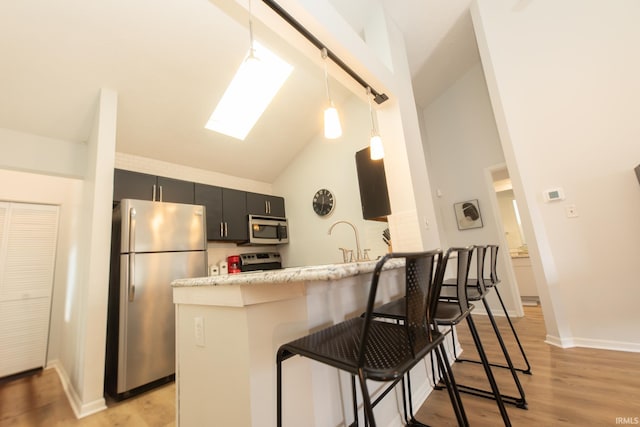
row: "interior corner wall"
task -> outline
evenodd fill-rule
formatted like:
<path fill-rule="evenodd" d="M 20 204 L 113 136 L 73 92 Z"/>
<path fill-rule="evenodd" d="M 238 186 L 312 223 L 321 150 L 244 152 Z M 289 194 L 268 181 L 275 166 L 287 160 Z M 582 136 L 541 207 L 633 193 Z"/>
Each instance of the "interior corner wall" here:
<path fill-rule="evenodd" d="M 109 269 L 112 200 L 113 188 L 113 172 L 115 152 L 115 138 L 117 103 L 117 94 L 113 91 L 102 89 L 97 100 L 98 106 L 93 129 L 88 141 L 85 161 L 88 171 L 84 181 L 81 206 L 81 211 L 76 224 L 81 237 L 72 250 L 72 255 L 76 261 L 74 273 L 76 279 L 68 285 L 60 347 L 60 368 L 71 405 L 76 415 L 80 418 L 106 408 L 103 394 Z"/>
<path fill-rule="evenodd" d="M 370 258 L 374 259 L 386 253 L 387 248 L 382 239 L 382 232 L 388 225 L 383 222 L 363 220 L 355 161 L 355 152 L 367 147 L 370 129 L 368 107 L 358 97 L 352 97 L 339 107 L 343 128 L 343 136 L 335 141 L 326 140 L 322 134 L 317 135 L 295 158 L 273 183 L 275 193 L 285 197 L 287 214 L 289 221 L 289 244 L 278 247 L 286 267 L 295 266 L 314 265 L 343 262 L 339 247 L 355 249 L 355 237 L 350 227 L 344 224 L 337 225 L 330 236 L 327 232 L 334 221 L 345 220 L 352 222 L 359 230 L 361 247 L 371 249 Z M 314 193 L 322 187 L 333 191 L 336 201 L 334 211 L 326 217 L 316 215 L 312 207 L 312 200 Z"/>
<path fill-rule="evenodd" d="M 113 187 L 116 141 L 117 108 L 118 96 L 115 91 L 102 88 L 100 92 L 97 111 L 91 136 L 88 142 L 87 163 L 90 172 L 86 174 L 85 199 L 89 224 L 88 245 L 89 262 L 85 279 L 86 291 L 84 300 L 85 318 L 83 342 L 84 364 L 82 403 L 82 417 L 104 408 L 104 372 L 108 297 L 110 264 L 112 197 L 105 197 L 113 194 Z"/>
<path fill-rule="evenodd" d="M 581 346 L 640 351 L 640 312 L 636 309 L 640 291 L 637 268 L 640 251 L 637 241 L 640 231 L 640 187 L 632 169 L 640 162 L 640 129 L 637 118 L 637 101 L 640 97 L 640 57 L 632 47 L 640 38 L 640 3 L 634 0 L 568 0 L 560 2 L 496 2 L 492 0 L 476 0 L 471 10 L 484 70 L 506 160 L 522 212 L 523 227 L 528 243 L 538 242 L 529 249 L 542 303 L 549 341 L 564 346 Z M 565 200 L 544 203 L 543 191 L 558 187 L 564 190 Z M 578 217 L 568 218 L 566 210 L 572 205 Z"/>
<path fill-rule="evenodd" d="M 432 186 L 431 192 L 438 195 L 434 201 L 440 220 L 438 224 L 445 247 L 479 244 L 500 244 L 502 230 L 498 228 L 496 218 L 499 214 L 491 202 L 492 194 L 485 178 L 485 169 L 505 162 L 481 65 L 477 63 L 423 111 L 425 140 L 425 155 L 429 160 L 429 172 Z M 502 278 L 501 293 L 510 315 L 522 313 L 516 286 L 511 280 L 508 252 L 506 247 L 501 250 L 501 256 L 498 265 L 498 275 Z M 454 203 L 478 199 L 483 227 L 459 231 L 454 210 Z M 490 301 L 492 309 L 496 313 L 503 310 L 491 294 Z"/>

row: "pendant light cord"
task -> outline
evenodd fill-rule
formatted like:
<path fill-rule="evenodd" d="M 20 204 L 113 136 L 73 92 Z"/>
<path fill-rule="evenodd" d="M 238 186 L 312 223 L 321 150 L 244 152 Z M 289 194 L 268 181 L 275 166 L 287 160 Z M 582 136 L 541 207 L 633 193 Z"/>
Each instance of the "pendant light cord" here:
<path fill-rule="evenodd" d="M 366 89 L 367 91 L 367 95 L 368 103 L 370 114 L 371 125 L 372 129 L 371 130 L 372 136 L 377 134 L 377 132 L 373 114 L 373 111 L 371 101 L 371 89 L 368 85 Z"/>
<path fill-rule="evenodd" d="M 324 71 L 325 83 L 326 95 L 330 105 L 334 104 L 333 103 L 330 94 L 328 77 L 327 66 L 327 61 L 328 53 L 326 48 L 322 48 L 321 53 L 321 55 L 323 59 Z"/>
<path fill-rule="evenodd" d="M 250 41 L 249 54 L 249 58 L 255 58 L 254 38 L 253 35 L 252 13 L 252 4 L 251 0 L 248 0 L 249 22 L 249 35 Z"/>

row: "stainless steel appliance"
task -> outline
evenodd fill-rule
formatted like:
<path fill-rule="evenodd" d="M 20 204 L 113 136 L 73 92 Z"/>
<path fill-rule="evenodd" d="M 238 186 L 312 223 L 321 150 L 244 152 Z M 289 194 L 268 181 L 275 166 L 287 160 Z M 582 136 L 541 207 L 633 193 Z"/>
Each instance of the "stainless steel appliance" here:
<path fill-rule="evenodd" d="M 280 254 L 277 252 L 258 252 L 256 253 L 244 253 L 239 255 L 240 261 L 240 271 L 243 272 L 258 271 L 280 269 L 282 268 Z"/>
<path fill-rule="evenodd" d="M 105 385 L 106 393 L 118 400 L 173 379 L 175 371 L 175 314 L 170 281 L 181 278 L 206 276 L 207 266 L 205 210 L 203 206 L 124 199 L 113 211 L 111 267 L 108 316 Z"/>
<path fill-rule="evenodd" d="M 249 244 L 265 245 L 266 244 L 279 244 L 288 243 L 288 223 L 286 218 L 263 216 L 253 215 L 249 215 Z"/>

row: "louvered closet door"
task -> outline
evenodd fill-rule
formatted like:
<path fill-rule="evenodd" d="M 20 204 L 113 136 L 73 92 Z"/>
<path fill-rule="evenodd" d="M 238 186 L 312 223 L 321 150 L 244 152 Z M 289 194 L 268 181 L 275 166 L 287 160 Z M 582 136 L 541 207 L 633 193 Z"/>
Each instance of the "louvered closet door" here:
<path fill-rule="evenodd" d="M 58 225 L 58 206 L 0 202 L 0 377 L 44 366 L 46 361 L 54 267 Z"/>

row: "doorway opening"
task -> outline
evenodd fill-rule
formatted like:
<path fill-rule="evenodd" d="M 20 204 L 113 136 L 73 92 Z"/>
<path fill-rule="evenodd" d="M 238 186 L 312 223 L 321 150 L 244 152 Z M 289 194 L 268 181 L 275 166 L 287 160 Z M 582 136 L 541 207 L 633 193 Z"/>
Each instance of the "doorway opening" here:
<path fill-rule="evenodd" d="M 508 248 L 510 258 L 522 305 L 527 306 L 539 306 L 540 302 L 527 245 L 526 239 L 523 232 L 517 203 L 508 171 L 506 167 L 500 167 L 491 170 L 492 183 L 500 218 L 500 229 Z"/>

